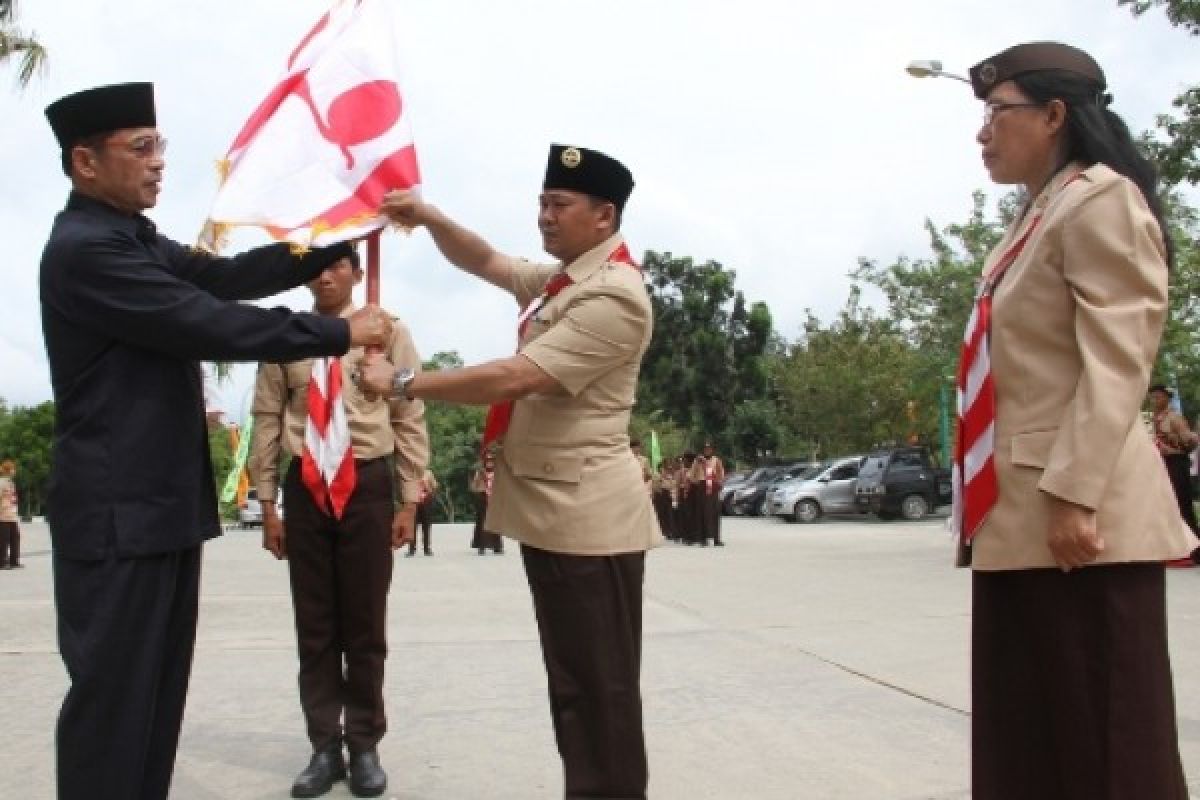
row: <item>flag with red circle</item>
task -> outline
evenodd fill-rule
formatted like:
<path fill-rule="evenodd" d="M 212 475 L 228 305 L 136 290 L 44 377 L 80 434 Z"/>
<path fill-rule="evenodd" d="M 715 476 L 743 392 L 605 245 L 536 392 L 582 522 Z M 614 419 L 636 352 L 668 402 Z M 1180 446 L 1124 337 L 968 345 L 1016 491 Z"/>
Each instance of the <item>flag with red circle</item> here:
<path fill-rule="evenodd" d="M 236 226 L 261 226 L 275 238 L 304 247 L 326 245 L 365 235 L 383 227 L 387 221 L 377 213 L 384 194 L 391 189 L 414 189 L 420 182 L 416 152 L 400 77 L 398 27 L 393 0 L 340 0 L 324 15 L 292 51 L 282 77 L 248 119 L 220 164 L 222 179 L 202 241 L 215 249 L 229 229 Z"/>

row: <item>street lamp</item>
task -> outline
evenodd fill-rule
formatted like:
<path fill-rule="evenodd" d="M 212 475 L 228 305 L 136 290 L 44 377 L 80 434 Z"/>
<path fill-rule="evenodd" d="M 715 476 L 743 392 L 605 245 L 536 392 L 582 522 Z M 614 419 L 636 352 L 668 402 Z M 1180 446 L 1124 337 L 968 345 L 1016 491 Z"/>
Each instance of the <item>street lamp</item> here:
<path fill-rule="evenodd" d="M 932 77 L 943 77 L 950 78 L 970 84 L 968 79 L 958 75 L 944 71 L 942 62 L 938 60 L 916 60 L 909 63 L 905 70 L 912 76 L 917 78 Z"/>

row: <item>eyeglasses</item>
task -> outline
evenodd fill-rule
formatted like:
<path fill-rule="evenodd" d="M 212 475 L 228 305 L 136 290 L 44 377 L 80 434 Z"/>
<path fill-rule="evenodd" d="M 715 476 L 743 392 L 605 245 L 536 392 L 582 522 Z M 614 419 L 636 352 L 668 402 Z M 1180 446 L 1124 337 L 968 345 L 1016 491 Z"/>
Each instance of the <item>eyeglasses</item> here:
<path fill-rule="evenodd" d="M 165 153 L 168 142 L 166 138 L 159 136 L 144 136 L 132 140 L 125 144 L 127 151 L 140 158 L 145 159 L 153 157 L 162 157 Z"/>
<path fill-rule="evenodd" d="M 986 128 L 992 124 L 996 114 L 1005 111 L 1020 108 L 1040 108 L 1045 104 L 1030 102 L 1015 102 L 1011 103 L 994 103 L 984 104 L 983 124 Z"/>

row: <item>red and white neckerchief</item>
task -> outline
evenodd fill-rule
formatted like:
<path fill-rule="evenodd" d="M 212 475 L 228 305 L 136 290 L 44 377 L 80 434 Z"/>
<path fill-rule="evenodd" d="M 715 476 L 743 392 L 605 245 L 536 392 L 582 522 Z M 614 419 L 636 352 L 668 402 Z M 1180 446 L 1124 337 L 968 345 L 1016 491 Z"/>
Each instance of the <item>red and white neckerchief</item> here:
<path fill-rule="evenodd" d="M 356 484 L 356 473 L 350 433 L 342 393 L 342 371 L 340 359 L 336 357 L 314 358 L 307 390 L 307 415 L 301 467 L 301 477 L 319 509 L 340 519 Z"/>
<path fill-rule="evenodd" d="M 565 269 L 552 276 L 545 286 L 542 293 L 532 301 L 518 317 L 518 347 L 524 335 L 529 322 L 546 303 L 573 282 Z M 490 405 L 486 417 L 482 439 L 481 450 L 486 451 L 491 444 L 501 438 L 506 432 L 511 421 L 512 409 L 512 401 L 503 401 Z M 606 259 L 606 263 L 620 263 L 641 271 L 639 265 L 634 261 L 626 244 L 622 242 Z"/>
<path fill-rule="evenodd" d="M 1043 203 L 1022 234 L 992 266 L 981 283 L 966 327 L 957 376 L 957 427 L 953 473 L 953 507 L 951 522 L 954 533 L 969 545 L 998 499 L 998 485 L 994 462 L 996 401 L 995 387 L 990 364 L 990 326 L 993 295 L 996 287 L 1018 257 L 1042 221 L 1048 200 Z M 1059 187 L 1057 193 L 1080 176 L 1076 173 Z"/>
<path fill-rule="evenodd" d="M 494 478 L 494 470 L 485 470 L 485 495 L 490 498 L 492 493 Z"/>
<path fill-rule="evenodd" d="M 715 469 L 713 465 L 712 459 L 706 459 L 704 472 L 706 489 L 706 494 L 711 495 L 714 489 L 715 473 Z"/>

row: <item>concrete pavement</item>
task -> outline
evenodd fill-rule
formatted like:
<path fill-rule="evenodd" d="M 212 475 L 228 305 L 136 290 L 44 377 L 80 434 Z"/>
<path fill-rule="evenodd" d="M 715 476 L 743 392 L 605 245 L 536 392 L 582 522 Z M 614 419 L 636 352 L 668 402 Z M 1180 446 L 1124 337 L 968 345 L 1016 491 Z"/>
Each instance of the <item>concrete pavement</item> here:
<path fill-rule="evenodd" d="M 643 687 L 653 800 L 958 800 L 968 793 L 968 574 L 951 568 L 951 546 L 940 521 L 893 523 L 836 520 L 803 527 L 772 520 L 725 520 L 725 549 L 667 546 L 651 554 L 647 566 Z M 434 533 L 435 557 L 398 558 L 390 604 L 389 733 L 379 748 L 392 785 L 384 797 L 399 800 L 547 800 L 561 796 L 560 768 L 551 731 L 536 632 L 518 553 L 479 557 L 467 547 L 468 526 L 438 525 Z M 308 747 L 296 696 L 294 638 L 285 567 L 260 550 L 258 532 L 233 531 L 207 546 L 197 655 L 172 796 L 181 800 L 264 800 L 287 797 L 291 779 L 307 761 Z M 0 798 L 53 797 L 53 725 L 67 680 L 55 647 L 49 554 L 44 525 L 23 525 L 24 570 L 0 572 L 0 694 L 5 745 L 0 750 Z M 1200 570 L 1169 573 L 1171 629 L 1183 755 L 1195 796 L 1200 797 Z M 351 797 L 342 783 L 327 797 Z"/>

